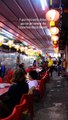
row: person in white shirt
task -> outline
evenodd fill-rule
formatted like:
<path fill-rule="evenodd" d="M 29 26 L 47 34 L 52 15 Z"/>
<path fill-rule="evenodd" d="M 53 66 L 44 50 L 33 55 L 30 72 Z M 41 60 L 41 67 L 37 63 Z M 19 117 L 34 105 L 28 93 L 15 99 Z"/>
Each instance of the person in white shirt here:
<path fill-rule="evenodd" d="M 38 72 L 37 74 L 36 70 L 33 70 L 29 72 L 29 80 L 27 81 L 29 88 L 29 93 L 28 94 L 34 93 L 33 92 L 36 88 L 38 85 L 38 80 L 37 82 L 38 76 Z"/>
<path fill-rule="evenodd" d="M 35 87 L 35 89 L 38 85 L 38 84 L 37 80 L 30 80 L 28 81 L 29 89 L 33 87 Z"/>

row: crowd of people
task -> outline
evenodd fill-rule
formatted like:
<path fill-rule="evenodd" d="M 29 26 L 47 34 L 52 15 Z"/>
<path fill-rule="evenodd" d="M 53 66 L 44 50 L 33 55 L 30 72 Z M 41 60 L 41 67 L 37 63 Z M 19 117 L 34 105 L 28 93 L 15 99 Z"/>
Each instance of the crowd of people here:
<path fill-rule="evenodd" d="M 42 68 L 40 72 L 37 72 L 34 68 L 32 71 L 32 68 L 29 72 L 28 77 L 28 81 L 27 78 L 27 73 L 24 66 L 24 63 L 19 64 L 18 69 L 17 67 L 13 74 L 11 81 L 12 84 L 9 89 L 6 96 L 3 97 L 0 101 L 0 117 L 5 117 L 9 115 L 12 111 L 15 105 L 19 104 L 21 98 L 24 93 L 33 94 L 34 91 L 38 85 L 38 79 L 40 79 L 41 74 L 43 74 L 49 67 L 50 71 L 50 75 L 51 77 L 54 70 L 58 73 L 58 77 L 61 73 L 61 71 L 65 71 L 66 67 L 66 62 L 64 58 L 63 63 L 60 59 L 57 61 L 58 60 L 54 61 L 52 59 L 50 55 L 48 61 L 42 61 L 39 67 L 41 67 Z M 36 59 L 33 63 L 33 67 L 37 68 L 35 67 L 37 67 L 36 63 Z"/>
<path fill-rule="evenodd" d="M 49 67 L 50 71 L 50 76 L 52 77 L 53 70 L 54 71 L 56 71 L 58 75 L 59 76 L 63 74 L 65 72 L 66 72 L 67 63 L 65 59 L 58 58 L 58 59 L 53 60 L 51 56 L 49 56 L 49 58 L 45 61 L 43 61 L 41 65 L 42 69 L 41 73 L 42 71 L 46 71 Z"/>

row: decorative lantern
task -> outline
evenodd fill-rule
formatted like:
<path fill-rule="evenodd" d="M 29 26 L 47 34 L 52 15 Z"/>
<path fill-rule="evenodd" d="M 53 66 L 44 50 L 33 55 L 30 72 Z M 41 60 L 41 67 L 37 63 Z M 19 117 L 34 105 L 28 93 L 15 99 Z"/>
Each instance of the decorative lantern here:
<path fill-rule="evenodd" d="M 24 51 L 24 47 L 22 45 L 20 48 L 21 53 L 22 52 Z"/>
<path fill-rule="evenodd" d="M 52 41 L 56 42 L 57 40 L 58 42 L 59 37 L 54 35 L 51 37 Z"/>
<path fill-rule="evenodd" d="M 9 48 L 11 48 L 13 45 L 13 41 L 11 40 L 9 40 L 8 43 Z"/>
<path fill-rule="evenodd" d="M 39 56 L 41 54 L 40 51 L 41 50 L 36 50 L 35 53 L 36 56 Z"/>
<path fill-rule="evenodd" d="M 51 34 L 54 35 L 59 33 L 59 29 L 56 27 L 51 27 L 50 30 Z"/>
<path fill-rule="evenodd" d="M 24 51 L 27 55 L 28 53 L 28 47 L 26 45 L 24 48 Z"/>
<path fill-rule="evenodd" d="M 15 49 L 18 51 L 20 48 L 20 46 L 19 45 L 15 45 Z"/>
<path fill-rule="evenodd" d="M 33 48 L 29 48 L 27 52 L 27 53 L 29 56 L 33 56 L 34 55 L 34 51 Z"/>
<path fill-rule="evenodd" d="M 27 46 L 24 48 L 25 52 L 28 50 Z"/>
<path fill-rule="evenodd" d="M 53 9 L 49 10 L 46 14 L 46 19 L 49 21 L 57 21 L 59 18 L 59 12 L 56 10 Z"/>
<path fill-rule="evenodd" d="M 3 36 L 0 36 L 0 46 L 2 46 L 2 45 L 4 41 L 4 40 Z"/>

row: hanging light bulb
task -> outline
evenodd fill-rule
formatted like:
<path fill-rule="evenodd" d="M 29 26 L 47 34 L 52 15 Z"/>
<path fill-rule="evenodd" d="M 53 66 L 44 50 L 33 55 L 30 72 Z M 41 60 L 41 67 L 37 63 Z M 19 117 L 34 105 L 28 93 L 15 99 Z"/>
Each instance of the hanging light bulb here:
<path fill-rule="evenodd" d="M 33 48 L 30 48 L 28 52 L 30 56 L 33 56 L 34 55 L 34 51 Z"/>
<path fill-rule="evenodd" d="M 59 37 L 55 35 L 54 35 L 51 37 L 52 41 L 58 41 Z"/>
<path fill-rule="evenodd" d="M 13 41 L 11 40 L 9 40 L 8 43 L 9 48 L 11 48 L 13 45 Z"/>
<path fill-rule="evenodd" d="M 4 40 L 3 36 L 0 36 L 0 46 L 2 46 L 2 45 L 4 41 Z"/>
<path fill-rule="evenodd" d="M 56 10 L 53 9 L 49 10 L 46 14 L 46 19 L 49 21 L 57 21 L 59 18 L 59 12 Z"/>

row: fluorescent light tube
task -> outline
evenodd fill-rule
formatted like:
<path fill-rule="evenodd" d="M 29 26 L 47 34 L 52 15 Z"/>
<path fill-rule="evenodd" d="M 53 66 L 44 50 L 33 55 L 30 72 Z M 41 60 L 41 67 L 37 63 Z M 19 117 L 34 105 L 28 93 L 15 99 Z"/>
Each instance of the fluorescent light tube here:
<path fill-rule="evenodd" d="M 42 8 L 42 10 L 45 10 L 45 8 L 47 5 L 47 4 L 46 0 L 40 0 Z"/>

